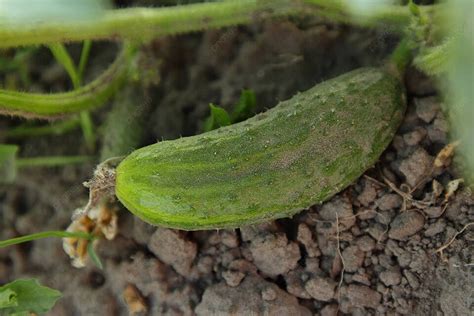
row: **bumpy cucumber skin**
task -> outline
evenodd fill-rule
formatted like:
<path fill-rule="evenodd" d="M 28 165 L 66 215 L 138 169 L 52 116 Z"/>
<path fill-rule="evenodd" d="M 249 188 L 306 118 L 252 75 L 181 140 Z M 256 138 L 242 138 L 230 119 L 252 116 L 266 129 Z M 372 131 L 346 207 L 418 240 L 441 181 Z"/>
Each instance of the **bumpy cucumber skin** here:
<path fill-rule="evenodd" d="M 382 69 L 374 68 L 362 68 L 322 83 L 281 103 L 275 107 L 240 123 L 195 136 L 161 142 L 136 150 L 121 162 L 116 171 L 116 195 L 126 208 L 145 221 L 155 225 L 188 230 L 211 229 L 237 227 L 290 216 L 303 209 L 326 200 L 350 184 L 375 163 L 392 138 L 403 116 L 406 102 L 403 89 L 398 79 Z"/>

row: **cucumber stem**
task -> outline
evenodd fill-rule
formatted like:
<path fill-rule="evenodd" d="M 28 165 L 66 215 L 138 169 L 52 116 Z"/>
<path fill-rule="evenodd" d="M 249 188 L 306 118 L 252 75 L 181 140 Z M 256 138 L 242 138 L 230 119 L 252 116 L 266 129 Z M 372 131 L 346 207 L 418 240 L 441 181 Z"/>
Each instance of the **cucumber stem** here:
<path fill-rule="evenodd" d="M 50 167 L 67 165 L 72 164 L 80 164 L 88 162 L 93 161 L 93 157 L 89 156 L 46 156 L 44 157 L 22 158 L 18 158 L 16 161 L 16 165 L 18 168 L 35 167 Z"/>
<path fill-rule="evenodd" d="M 133 8 L 109 10 L 96 19 L 87 22 L 75 21 L 70 21 L 63 23 L 56 21 L 45 21 L 39 24 L 25 25 L 21 27 L 5 24 L 0 25 L 0 47 L 11 47 L 24 45 L 47 44 L 72 41 L 114 39 L 118 38 L 141 42 L 162 36 L 249 23 L 259 17 L 292 15 L 301 12 L 329 17 L 338 21 L 370 26 L 376 24 L 382 24 L 391 25 L 401 29 L 405 27 L 409 21 L 411 14 L 407 6 L 382 6 L 371 15 L 349 12 L 349 7 L 346 2 L 330 0 L 305 0 L 301 1 L 293 0 L 263 1 L 255 0 L 227 0 L 158 8 Z M 440 5 L 420 7 L 422 12 L 431 12 L 436 10 Z"/>
<path fill-rule="evenodd" d="M 101 105 L 109 99 L 121 85 L 126 78 L 134 55 L 136 50 L 134 46 L 129 44 L 124 44 L 122 51 L 112 65 L 97 78 L 88 84 L 72 91 L 68 92 L 51 94 L 31 93 L 18 92 L 0 89 L 0 113 L 22 116 L 28 118 L 40 118 L 55 117 L 82 111 Z"/>

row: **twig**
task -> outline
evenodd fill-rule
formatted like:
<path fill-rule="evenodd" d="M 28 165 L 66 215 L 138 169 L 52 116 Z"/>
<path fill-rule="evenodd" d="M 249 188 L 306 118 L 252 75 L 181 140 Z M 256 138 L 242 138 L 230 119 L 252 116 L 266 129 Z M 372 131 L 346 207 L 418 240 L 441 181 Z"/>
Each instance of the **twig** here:
<path fill-rule="evenodd" d="M 447 260 L 444 256 L 443 251 L 451 245 L 457 237 L 458 236 L 464 232 L 469 226 L 474 225 L 474 222 L 469 222 L 471 223 L 466 224 L 460 231 L 456 232 L 452 238 L 446 243 L 435 251 L 435 253 L 439 253 L 441 258 L 443 261 L 447 261 Z"/>

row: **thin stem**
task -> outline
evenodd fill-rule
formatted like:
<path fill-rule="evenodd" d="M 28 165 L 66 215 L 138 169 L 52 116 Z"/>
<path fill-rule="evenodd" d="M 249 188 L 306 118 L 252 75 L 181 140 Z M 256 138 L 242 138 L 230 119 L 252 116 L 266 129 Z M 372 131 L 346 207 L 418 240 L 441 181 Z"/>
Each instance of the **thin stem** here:
<path fill-rule="evenodd" d="M 32 241 L 45 238 L 49 238 L 53 237 L 60 238 L 79 238 L 91 240 L 93 237 L 91 234 L 83 232 L 78 232 L 56 231 L 45 231 L 47 232 L 42 232 L 9 239 L 4 241 L 0 241 L 0 248 L 2 248 L 13 245 Z"/>
<path fill-rule="evenodd" d="M 80 164 L 93 161 L 93 157 L 89 156 L 47 156 L 43 157 L 23 158 L 19 158 L 15 161 L 18 168 L 33 167 L 51 167 L 67 165 L 72 164 Z"/>
<path fill-rule="evenodd" d="M 95 147 L 96 140 L 96 136 L 94 132 L 93 122 L 90 113 L 87 111 L 83 111 L 79 113 L 80 117 L 80 121 L 81 127 L 87 146 L 87 148 L 91 151 L 93 151 Z"/>
<path fill-rule="evenodd" d="M 20 27 L 4 23 L 0 25 L 0 47 L 8 47 L 26 45 L 88 40 L 111 39 L 124 39 L 141 42 L 162 36 L 249 23 L 260 17 L 291 15 L 302 12 L 335 18 L 336 21 L 371 26 L 375 24 L 390 25 L 401 30 L 406 26 L 410 18 L 410 12 L 407 6 L 385 5 L 378 8 L 369 15 L 355 12 L 349 12 L 349 7 L 345 2 L 334 0 L 277 0 L 273 1 L 261 0 L 224 0 L 226 1 L 209 2 L 161 8 L 133 8 L 109 10 L 96 19 L 86 21 L 71 21 L 67 23 L 56 21 L 45 21 Z M 421 12 L 428 13 L 440 10 L 440 5 L 420 7 Z"/>
<path fill-rule="evenodd" d="M 89 58 L 90 52 L 92 45 L 92 41 L 90 40 L 85 40 L 83 44 L 83 45 L 79 62 L 78 67 L 77 66 L 78 71 L 77 71 L 79 79 L 79 83 L 82 84 L 85 68 Z"/>
<path fill-rule="evenodd" d="M 96 79 L 90 83 L 78 89 L 68 92 L 52 94 L 26 93 L 0 89 L 0 114 L 20 115 L 28 118 L 37 117 L 35 118 L 55 117 L 90 109 L 103 104 L 109 99 L 123 82 L 127 76 L 135 51 L 135 47 L 126 43 L 120 54 L 112 65 Z"/>
<path fill-rule="evenodd" d="M 51 135 L 60 135 L 72 130 L 78 127 L 80 122 L 79 117 L 74 117 L 67 120 L 49 123 L 48 125 L 41 126 L 21 125 L 12 129 L 6 131 L 4 135 L 8 138 L 34 137 L 40 136 Z"/>

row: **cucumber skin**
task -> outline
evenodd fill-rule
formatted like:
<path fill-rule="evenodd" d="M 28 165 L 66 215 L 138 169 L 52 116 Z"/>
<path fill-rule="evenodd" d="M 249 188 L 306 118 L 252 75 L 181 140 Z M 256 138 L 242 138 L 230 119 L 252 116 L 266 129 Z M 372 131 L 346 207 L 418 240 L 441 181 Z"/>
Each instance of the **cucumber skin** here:
<path fill-rule="evenodd" d="M 232 228 L 290 216 L 312 205 L 323 202 L 349 185 L 374 164 L 391 140 L 402 119 L 406 104 L 404 92 L 399 79 L 382 69 L 374 68 L 361 68 L 317 85 L 280 103 L 276 107 L 240 123 L 195 136 L 160 142 L 134 151 L 121 162 L 116 171 L 116 195 L 126 208 L 145 221 L 154 225 L 189 230 Z"/>

